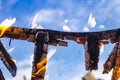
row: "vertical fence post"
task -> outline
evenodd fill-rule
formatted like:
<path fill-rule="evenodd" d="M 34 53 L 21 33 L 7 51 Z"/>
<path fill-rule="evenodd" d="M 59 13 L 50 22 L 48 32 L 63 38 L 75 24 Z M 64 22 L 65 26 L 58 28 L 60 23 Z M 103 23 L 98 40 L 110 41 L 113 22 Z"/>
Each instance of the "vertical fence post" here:
<path fill-rule="evenodd" d="M 48 46 L 49 37 L 48 33 L 42 32 L 38 32 L 36 35 L 36 39 L 34 53 L 34 59 L 33 57 L 34 60 L 32 66 L 32 76 L 31 80 L 44 80 L 44 77 L 46 69 L 47 56 Z"/>

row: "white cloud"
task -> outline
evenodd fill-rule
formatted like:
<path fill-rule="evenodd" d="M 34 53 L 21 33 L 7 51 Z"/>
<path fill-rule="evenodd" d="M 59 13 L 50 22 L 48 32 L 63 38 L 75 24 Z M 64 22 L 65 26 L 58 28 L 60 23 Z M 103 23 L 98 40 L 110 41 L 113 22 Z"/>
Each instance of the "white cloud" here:
<path fill-rule="evenodd" d="M 83 29 L 84 32 L 89 32 L 90 31 L 88 27 L 86 25 Z"/>
<path fill-rule="evenodd" d="M 104 51 L 104 45 L 101 45 L 100 48 L 100 56 Z"/>
<path fill-rule="evenodd" d="M 64 21 L 64 25 L 62 27 L 63 30 L 66 31 L 70 32 L 71 30 L 69 26 L 67 25 L 69 21 L 67 20 L 69 19 L 65 19 Z"/>
<path fill-rule="evenodd" d="M 112 74 L 112 70 L 107 74 L 102 74 L 103 70 L 103 65 L 105 62 L 101 60 L 100 59 L 98 66 L 98 70 L 94 71 L 96 70 L 92 71 L 92 72 L 94 76 L 98 79 L 99 78 L 101 78 L 105 80 L 111 80 Z"/>
<path fill-rule="evenodd" d="M 102 71 L 93 71 L 94 76 L 97 78 L 101 78 L 105 80 L 111 80 L 112 75 L 112 71 L 111 71 L 107 74 L 103 74 L 99 73 Z"/>
<path fill-rule="evenodd" d="M 24 59 L 26 60 L 23 60 L 17 63 L 19 67 L 23 67 L 27 65 L 31 65 L 32 64 L 32 60 L 28 59 Z"/>
<path fill-rule="evenodd" d="M 119 17 L 120 7 L 120 1 L 119 0 L 109 1 L 105 0 L 102 0 L 98 1 L 98 5 L 97 5 L 94 7 L 94 11 L 93 11 L 96 16 L 96 18 L 101 24 L 106 23 L 110 21 L 110 22 L 113 21 L 113 23 L 112 24 L 116 22 L 117 18 L 119 18 L 118 15 Z M 112 26 L 114 25 L 111 25 L 108 27 Z M 106 25 L 106 27 L 107 27 L 107 26 Z"/>
<path fill-rule="evenodd" d="M 19 63 L 18 61 L 17 64 L 19 67 L 23 67 L 27 65 L 32 66 L 32 62 L 33 60 L 34 59 L 30 56 L 33 56 L 33 55 L 29 56 L 25 59 L 23 61 L 22 59 Z"/>
<path fill-rule="evenodd" d="M 16 22 L 16 18 L 10 18 L 6 19 L 0 23 L 1 26 L 10 26 L 12 25 Z"/>
<path fill-rule="evenodd" d="M 33 24 L 31 28 L 34 29 L 44 29 L 42 25 L 38 24 L 34 24 L 34 26 Z"/>
<path fill-rule="evenodd" d="M 63 25 L 62 29 L 65 31 L 69 31 L 68 32 L 72 30 L 66 25 Z"/>
<path fill-rule="evenodd" d="M 33 20 L 32 24 L 43 22 L 47 22 L 45 23 L 50 22 L 51 22 L 57 19 L 56 18 L 56 17 L 61 16 L 64 14 L 63 11 L 59 10 L 48 9 L 45 9 L 38 11 L 34 17 Z"/>
<path fill-rule="evenodd" d="M 38 17 L 38 15 L 40 14 L 36 13 L 32 21 L 32 28 L 33 28 L 37 25 L 36 21 Z"/>
<path fill-rule="evenodd" d="M 39 17 L 39 13 L 36 13 L 34 17 L 31 25 L 32 27 L 30 28 L 36 29 L 34 28 L 40 29 L 44 29 L 37 21 Z"/>
<path fill-rule="evenodd" d="M 80 79 L 84 76 L 82 74 L 78 74 L 80 75 L 71 76 L 71 80 L 82 80 Z"/>
<path fill-rule="evenodd" d="M 31 80 L 31 76 L 32 66 L 32 58 L 33 60 L 32 56 L 33 54 L 29 56 L 25 59 L 20 61 L 17 61 L 17 73 L 15 77 L 10 77 L 12 76 L 7 77 L 6 80 L 19 80 L 17 79 L 22 80 L 23 80 L 23 77 L 26 76 L 27 80 Z M 26 66 L 28 67 L 25 67 Z"/>
<path fill-rule="evenodd" d="M 47 56 L 47 60 L 48 60 L 55 54 L 56 50 L 57 49 L 50 49 Z"/>
<path fill-rule="evenodd" d="M 99 27 L 100 29 L 104 29 L 106 27 L 104 25 L 100 25 Z"/>
<path fill-rule="evenodd" d="M 65 19 L 64 22 L 67 23 L 68 23 L 68 19 Z"/>
<path fill-rule="evenodd" d="M 89 26 L 93 28 L 96 26 L 96 22 L 95 18 L 92 14 L 91 12 L 88 19 L 87 25 L 91 25 Z"/>
<path fill-rule="evenodd" d="M 10 53 L 16 48 L 14 47 L 12 49 L 11 47 L 8 51 L 7 49 L 7 52 Z"/>
<path fill-rule="evenodd" d="M 23 77 L 26 76 L 27 80 L 31 80 L 31 74 L 32 68 L 30 67 L 26 67 L 28 68 L 18 69 L 17 74 L 15 77 L 7 77 L 6 80 L 23 80 Z"/>
<path fill-rule="evenodd" d="M 54 24 L 56 25 L 52 27 L 56 27 L 58 24 L 60 27 L 61 22 L 63 18 L 62 17 L 64 13 L 62 10 L 56 9 L 43 9 L 39 11 L 38 11 L 33 18 L 31 24 L 32 28 L 36 28 L 43 29 L 43 26 L 42 26 L 45 22 L 45 26 L 46 24 L 50 24 L 54 25 Z"/>
<path fill-rule="evenodd" d="M 84 32 L 89 32 L 90 31 L 89 27 L 94 28 L 96 26 L 96 22 L 95 17 L 91 14 L 93 13 L 90 13 L 87 24 L 83 29 Z"/>
<path fill-rule="evenodd" d="M 99 69 L 97 70 L 93 70 L 92 72 L 93 76 L 97 79 L 110 80 L 111 80 L 112 73 L 112 69 L 108 74 L 102 74 L 103 69 L 100 67 L 102 67 L 104 62 L 100 61 L 102 62 L 99 62 L 99 67 L 98 65 Z M 77 75 L 71 76 L 71 80 L 81 80 L 81 78 L 85 76 L 86 73 L 88 73 L 88 71 L 84 71 L 84 72 L 76 74 Z M 81 65 L 76 66 L 79 67 Z"/>

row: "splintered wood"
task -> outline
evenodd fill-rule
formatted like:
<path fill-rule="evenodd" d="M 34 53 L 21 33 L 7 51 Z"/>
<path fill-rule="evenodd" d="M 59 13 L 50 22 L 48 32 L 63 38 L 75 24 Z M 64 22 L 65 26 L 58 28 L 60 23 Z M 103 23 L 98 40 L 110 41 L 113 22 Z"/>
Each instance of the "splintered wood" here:
<path fill-rule="evenodd" d="M 32 67 L 32 75 L 31 80 L 44 80 L 44 77 L 46 69 L 47 56 L 48 46 L 48 40 L 49 42 L 48 34 L 47 33 L 39 32 L 36 34 L 35 48 L 34 51 L 34 59 Z"/>
<path fill-rule="evenodd" d="M 115 63 L 115 67 L 114 65 L 113 71 L 112 80 L 118 80 L 120 77 L 120 43 L 118 43 L 118 48 L 116 58 Z"/>
<path fill-rule="evenodd" d="M 44 55 L 43 56 L 39 62 L 33 65 L 36 65 L 32 67 L 36 69 L 33 69 L 32 73 L 32 77 L 31 80 L 44 80 L 45 73 L 46 71 L 46 67 L 47 57 L 48 56 Z"/>
<path fill-rule="evenodd" d="M 105 73 L 107 73 L 111 71 L 111 70 L 115 65 L 115 60 L 118 48 L 118 43 L 116 43 L 112 51 L 104 65 L 103 75 Z"/>
<path fill-rule="evenodd" d="M 98 69 L 98 65 L 99 57 L 98 59 L 99 55 L 99 41 L 98 36 L 94 35 L 90 35 L 86 37 L 85 46 L 85 62 L 86 70 L 91 70 L 89 71 L 93 70 L 97 70 Z"/>
<path fill-rule="evenodd" d="M 113 70 L 112 74 L 113 72 L 111 80 L 118 80 L 120 77 L 120 43 L 116 43 L 116 44 L 108 58 L 104 65 L 103 75 L 105 73 L 107 73 L 111 71 L 111 69 L 113 69 Z"/>
<path fill-rule="evenodd" d="M 0 58 L 6 67 L 14 78 L 15 75 L 16 77 L 17 69 L 15 61 L 8 53 L 5 49 L 0 40 Z"/>
<path fill-rule="evenodd" d="M 92 34 L 93 36 L 94 34 L 98 36 L 99 40 L 99 41 L 104 40 L 110 40 L 111 44 L 112 43 L 118 42 L 118 38 L 120 29 L 116 29 L 104 31 L 98 32 L 65 32 L 52 30 L 44 29 L 30 29 L 26 28 L 14 27 L 9 27 L 4 33 L 1 37 L 1 38 L 4 37 L 16 39 L 25 40 L 32 42 L 35 42 L 36 37 L 35 39 L 35 37 L 36 33 L 40 31 L 44 32 L 48 32 L 49 34 L 49 38 L 51 39 L 50 42 L 53 38 L 53 42 L 55 40 L 61 39 L 62 40 L 73 40 L 80 44 L 84 44 L 85 40 L 85 37 Z M 51 45 L 53 44 L 48 43 Z"/>

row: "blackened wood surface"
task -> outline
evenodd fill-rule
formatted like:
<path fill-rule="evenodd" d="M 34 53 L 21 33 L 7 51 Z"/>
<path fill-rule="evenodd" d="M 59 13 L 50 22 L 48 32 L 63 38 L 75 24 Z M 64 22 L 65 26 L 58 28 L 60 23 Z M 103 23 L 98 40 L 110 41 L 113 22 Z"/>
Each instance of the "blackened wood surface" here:
<path fill-rule="evenodd" d="M 16 76 L 17 68 L 13 58 L 11 57 L 5 49 L 0 40 L 0 58 L 9 71 L 13 77 Z"/>
<path fill-rule="evenodd" d="M 98 68 L 99 54 L 99 43 L 98 36 L 97 36 L 94 34 L 86 36 L 85 47 L 85 62 L 86 70 L 97 70 Z"/>
<path fill-rule="evenodd" d="M 117 54 L 115 60 L 115 65 L 113 69 L 112 79 L 110 80 L 116 80 L 120 79 L 120 43 L 118 43 L 118 47 Z"/>
<path fill-rule="evenodd" d="M 118 44 L 117 42 L 113 49 L 107 60 L 104 64 L 104 67 L 103 74 L 106 73 L 110 72 L 110 71 L 115 65 L 115 61 L 117 54 L 118 48 Z"/>
<path fill-rule="evenodd" d="M 116 29 L 104 31 L 98 32 L 67 32 L 59 31 L 44 29 L 30 29 L 26 28 L 14 27 L 9 27 L 1 37 L 5 37 L 17 39 L 30 41 L 31 42 L 35 42 L 35 35 L 38 31 L 47 32 L 49 33 L 49 37 L 52 37 L 54 39 L 59 39 L 66 40 L 64 39 L 70 40 L 74 40 L 75 42 L 78 37 L 81 41 L 85 42 L 83 41 L 85 41 L 85 37 L 88 35 L 92 34 L 96 34 L 99 38 L 99 40 L 109 40 L 113 43 L 118 41 L 118 37 L 120 34 L 120 29 Z"/>
<path fill-rule="evenodd" d="M 32 76 L 31 80 L 44 80 L 45 70 L 46 72 L 46 65 L 47 60 L 46 56 L 47 58 L 46 54 L 47 56 L 48 46 L 48 39 L 47 35 L 49 34 L 38 32 L 36 35 L 35 47 L 34 52 L 34 59 L 32 67 Z"/>

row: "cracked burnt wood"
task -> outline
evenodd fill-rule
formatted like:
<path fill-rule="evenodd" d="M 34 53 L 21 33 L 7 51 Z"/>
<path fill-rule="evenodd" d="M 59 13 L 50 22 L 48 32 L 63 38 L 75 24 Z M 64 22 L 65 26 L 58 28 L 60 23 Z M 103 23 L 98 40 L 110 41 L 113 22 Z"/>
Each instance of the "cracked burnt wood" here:
<path fill-rule="evenodd" d="M 120 43 L 119 42 L 117 43 L 116 44 L 108 58 L 104 65 L 103 75 L 104 73 L 108 73 L 112 70 L 110 69 L 113 69 L 112 76 L 111 80 L 118 80 L 120 77 Z"/>
<path fill-rule="evenodd" d="M 16 39 L 25 40 L 32 42 L 35 42 L 35 36 L 38 31 L 44 32 L 48 32 L 50 39 L 49 44 L 52 45 L 52 44 L 55 45 L 61 43 L 61 45 L 66 46 L 66 43 L 61 41 L 60 43 L 59 40 L 73 40 L 80 44 L 84 44 L 85 40 L 85 37 L 88 35 L 92 34 L 96 34 L 98 36 L 99 40 L 100 41 L 105 40 L 109 40 L 111 43 L 118 42 L 118 37 L 120 34 L 120 29 L 116 29 L 103 31 L 99 32 L 67 32 L 59 31 L 44 29 L 30 29 L 26 28 L 14 27 L 9 27 L 1 37 L 1 38 L 4 37 Z M 0 29 L 0 33 L 2 32 Z M 104 41 L 103 41 L 103 42 L 107 43 Z"/>
<path fill-rule="evenodd" d="M 118 43 L 116 43 L 112 51 L 107 60 L 104 64 L 104 67 L 103 74 L 110 72 L 111 70 L 115 65 L 115 61 L 117 53 L 118 47 Z"/>
<path fill-rule="evenodd" d="M 35 46 L 34 53 L 34 59 L 32 69 L 32 76 L 31 80 L 44 80 L 44 77 L 46 69 L 47 56 L 48 46 L 49 36 L 48 38 L 48 33 L 38 32 L 36 34 Z"/>
<path fill-rule="evenodd" d="M 16 27 L 9 27 L 4 33 L 1 37 L 1 38 L 4 37 L 16 39 L 25 40 L 35 43 L 35 47 L 34 58 L 32 70 L 32 76 L 31 80 L 44 80 L 44 73 L 46 68 L 46 64 L 47 58 L 46 60 L 47 51 L 44 52 L 44 48 L 43 48 L 45 45 L 47 49 L 48 45 L 49 45 L 58 46 L 56 45 L 63 46 L 67 46 L 67 42 L 63 41 L 66 40 L 72 40 L 78 43 L 79 44 L 83 44 L 84 46 L 86 41 L 90 42 L 85 38 L 90 35 L 94 35 L 94 33 L 97 37 L 98 38 L 97 45 L 98 47 L 98 43 L 99 43 L 103 42 L 101 43 L 106 44 L 110 42 L 113 43 L 120 41 L 118 39 L 118 37 L 120 33 L 120 29 L 116 29 L 104 31 L 98 32 L 65 32 L 52 30 L 44 29 L 32 29 Z M 97 56 L 97 61 L 95 62 L 96 58 L 95 60 L 91 58 L 92 60 L 91 59 L 92 64 L 94 61 L 95 64 L 92 65 L 95 65 L 96 67 L 92 68 L 94 67 L 87 69 L 89 70 L 93 69 L 97 69 L 97 65 L 98 59 L 98 55 Z M 0 33 L 2 33 L 1 29 L 0 28 Z M 38 32 L 39 34 L 41 36 L 38 36 Z M 47 34 L 46 38 L 45 35 L 45 34 Z M 96 51 L 97 53 L 98 54 L 98 51 Z M 91 48 L 90 46 L 89 48 Z M 41 37 L 42 36 L 44 37 Z"/>
<path fill-rule="evenodd" d="M 118 48 L 115 60 L 115 64 L 113 69 L 112 80 L 116 80 L 120 79 L 120 43 L 118 43 Z"/>
<path fill-rule="evenodd" d="M 97 70 L 98 68 L 99 54 L 99 42 L 98 35 L 97 37 L 94 33 L 94 35 L 90 35 L 86 36 L 86 39 L 84 47 L 85 45 L 85 62 L 86 70 L 91 70 L 89 71 L 93 70 Z"/>

